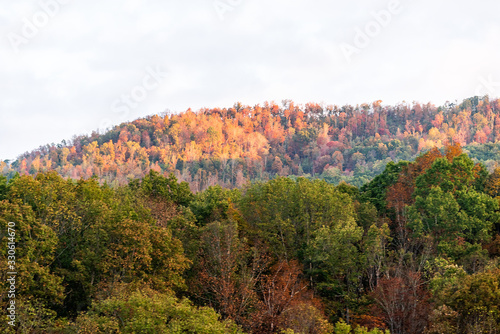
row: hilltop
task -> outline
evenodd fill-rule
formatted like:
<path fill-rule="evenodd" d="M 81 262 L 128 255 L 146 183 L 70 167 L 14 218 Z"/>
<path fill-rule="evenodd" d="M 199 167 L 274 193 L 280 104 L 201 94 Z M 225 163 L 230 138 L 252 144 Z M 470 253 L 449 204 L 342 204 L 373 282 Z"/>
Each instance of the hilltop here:
<path fill-rule="evenodd" d="M 216 108 L 150 116 L 115 126 L 103 133 L 95 132 L 90 135 L 75 136 L 71 141 L 48 145 L 23 154 L 13 163 L 0 162 L 0 171 L 9 177 L 18 172 L 23 175 L 54 170 L 64 177 L 77 179 L 95 176 L 102 182 L 114 185 L 124 185 L 131 179 L 143 178 L 151 169 L 165 175 L 172 173 L 181 181 L 189 181 L 192 191 L 201 191 L 212 185 L 218 184 L 225 187 L 239 187 L 249 180 L 267 180 L 275 177 L 292 175 L 323 179 L 334 184 L 345 181 L 359 187 L 383 171 L 388 162 L 413 159 L 422 152 L 434 147 L 441 148 L 447 143 L 459 143 L 472 158 L 484 163 L 491 172 L 500 158 L 500 148 L 497 142 L 500 138 L 500 99 L 491 100 L 486 96 L 469 98 L 458 104 L 450 103 L 437 107 L 431 104 L 405 103 L 389 106 L 379 101 L 368 104 L 339 106 L 310 103 L 300 106 L 286 99 L 281 105 L 269 102 L 251 107 L 236 103 L 232 108 Z"/>

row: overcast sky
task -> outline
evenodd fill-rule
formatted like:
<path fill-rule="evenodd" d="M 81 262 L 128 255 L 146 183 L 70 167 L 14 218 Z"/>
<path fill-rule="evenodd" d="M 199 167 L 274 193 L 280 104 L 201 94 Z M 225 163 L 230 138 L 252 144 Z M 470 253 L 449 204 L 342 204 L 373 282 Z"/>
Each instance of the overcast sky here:
<path fill-rule="evenodd" d="M 311 102 L 339 105 L 369 103 L 380 99 L 385 104 L 415 101 L 440 105 L 476 95 L 499 96 L 500 88 L 500 1 L 426 0 L 356 0 L 352 1 L 246 0 L 110 0 L 106 1 L 48 0 L 36 1 L 16 0 L 0 2 L 0 159 L 11 159 L 45 144 L 54 143 L 129 120 L 169 110 L 175 112 L 206 107 L 230 107 L 238 101 L 248 105 L 291 99 L 300 104 Z"/>

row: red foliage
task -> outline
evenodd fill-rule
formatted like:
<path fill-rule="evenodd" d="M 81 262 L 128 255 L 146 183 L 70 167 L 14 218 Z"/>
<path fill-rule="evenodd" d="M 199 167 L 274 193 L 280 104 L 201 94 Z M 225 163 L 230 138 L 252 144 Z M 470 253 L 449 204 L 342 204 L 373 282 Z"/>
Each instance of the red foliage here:
<path fill-rule="evenodd" d="M 312 292 L 308 290 L 307 283 L 301 278 L 302 272 L 301 267 L 297 260 L 289 261 L 285 261 L 281 260 L 270 269 L 270 274 L 264 275 L 260 283 L 259 294 L 261 297 L 261 310 L 255 314 L 255 323 L 260 325 L 256 329 L 256 333 L 274 333 L 279 331 L 285 323 L 290 321 L 289 317 L 297 314 L 293 310 L 299 305 L 309 305 L 317 308 L 321 308 L 321 303 L 313 297 Z"/>
<path fill-rule="evenodd" d="M 355 315 L 351 316 L 351 323 L 355 326 L 361 326 L 366 328 L 370 330 L 375 328 L 382 329 L 387 329 L 387 325 L 385 323 L 383 318 L 372 315 L 363 314 L 361 315 Z"/>
<path fill-rule="evenodd" d="M 416 334 L 423 333 L 428 323 L 428 319 L 431 308 L 429 302 L 430 294 L 425 288 L 421 278 L 420 273 L 413 272 L 409 272 L 402 277 L 382 278 L 373 294 L 373 296 L 377 303 L 373 310 L 374 314 L 381 317 L 387 325 L 391 333 L 396 334 Z"/>

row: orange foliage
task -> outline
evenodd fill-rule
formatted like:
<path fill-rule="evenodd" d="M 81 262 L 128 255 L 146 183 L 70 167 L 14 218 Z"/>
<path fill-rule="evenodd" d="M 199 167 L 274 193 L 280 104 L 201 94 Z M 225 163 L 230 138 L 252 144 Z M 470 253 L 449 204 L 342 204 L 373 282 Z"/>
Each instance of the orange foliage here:
<path fill-rule="evenodd" d="M 361 315 L 353 315 L 351 318 L 352 323 L 356 326 L 364 327 L 370 330 L 375 328 L 382 329 L 386 329 L 387 327 L 385 323 L 383 318 L 371 315 L 363 314 Z"/>
<path fill-rule="evenodd" d="M 410 164 L 403 169 L 400 174 L 398 180 L 395 184 L 388 188 L 387 193 L 387 198 L 388 208 L 393 208 L 396 212 L 398 222 L 403 219 L 405 206 L 413 205 L 414 201 L 412 196 L 415 188 L 415 182 L 417 177 L 423 174 L 426 170 L 430 168 L 436 159 L 446 157 L 450 162 L 462 153 L 461 145 L 458 143 L 453 143 L 455 144 L 445 146 L 445 152 L 444 156 L 436 147 L 426 153 L 416 158 L 415 162 Z"/>
<path fill-rule="evenodd" d="M 13 170 L 25 174 L 46 170 L 57 170 L 63 177 L 80 178 L 96 173 L 101 181 L 123 185 L 130 177 L 145 176 L 151 168 L 160 169 L 162 173 L 178 173 L 185 180 L 198 179 L 201 189 L 214 182 L 223 186 L 233 187 L 247 179 L 268 179 L 280 171 L 272 166 L 276 157 L 298 156 L 293 162 L 283 160 L 281 174 L 297 173 L 316 175 L 328 164 L 339 169 L 342 177 L 349 177 L 353 172 L 370 175 L 370 170 L 388 158 L 396 161 L 402 152 L 414 154 L 446 142 L 454 142 L 453 146 L 500 140 L 500 100 L 478 99 L 467 99 L 461 106 L 449 105 L 439 109 L 430 104 L 383 106 L 381 101 L 353 106 L 326 106 L 313 102 L 300 107 L 287 99 L 281 107 L 272 102 L 251 107 L 237 103 L 231 108 L 205 108 L 195 112 L 190 109 L 182 113 L 150 116 L 117 126 L 102 135 L 77 136 L 69 143 L 41 147 L 37 150 L 24 154 L 11 166 Z M 411 181 L 431 164 L 439 154 L 436 150 L 432 150 L 405 171 L 409 185 L 400 184 L 392 196 L 391 206 L 401 208 L 401 204 L 410 201 Z M 364 160 L 354 161 L 359 157 L 348 150 L 363 145 Z M 453 148 L 447 159 L 460 153 L 458 148 Z M 93 165 L 90 173 L 88 165 Z"/>

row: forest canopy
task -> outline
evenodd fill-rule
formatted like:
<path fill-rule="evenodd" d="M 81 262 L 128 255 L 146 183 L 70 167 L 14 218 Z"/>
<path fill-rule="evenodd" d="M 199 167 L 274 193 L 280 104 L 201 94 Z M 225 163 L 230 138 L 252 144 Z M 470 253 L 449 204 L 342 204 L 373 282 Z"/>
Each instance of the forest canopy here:
<path fill-rule="evenodd" d="M 402 103 L 392 106 L 376 101 L 370 104 L 337 106 L 309 103 L 300 106 L 287 99 L 279 105 L 273 102 L 267 102 L 261 105 L 247 106 L 237 103 L 231 108 L 208 108 L 176 114 L 166 113 L 151 116 L 115 126 L 102 133 L 95 132 L 90 135 L 75 136 L 72 140 L 43 146 L 36 150 L 22 154 L 14 162 L 0 162 L 0 172 L 10 178 L 17 172 L 23 175 L 35 175 L 39 172 L 55 170 L 65 178 L 88 179 L 95 175 L 99 181 L 114 185 L 124 185 L 131 179 L 143 178 L 151 169 L 166 176 L 173 173 L 178 180 L 188 182 L 192 191 L 197 192 L 217 184 L 227 188 L 240 188 L 248 180 L 266 181 L 276 177 L 291 175 L 323 179 L 336 185 L 342 181 L 360 187 L 382 172 L 388 163 L 413 159 L 434 147 L 442 148 L 447 144 L 459 143 L 474 161 L 483 161 L 491 173 L 500 159 L 500 99 L 491 100 L 486 96 L 469 98 L 460 103 L 450 103 L 437 107 L 429 103 Z"/>
<path fill-rule="evenodd" d="M 0 321 L 1 333 L 307 333 L 392 334 L 500 333 L 500 154 L 500 100 L 474 97 L 460 104 L 383 106 L 381 101 L 355 106 L 294 105 L 291 101 L 252 107 L 236 104 L 231 108 L 152 116 L 116 126 L 103 134 L 95 133 L 23 154 L 14 162 L 0 162 L 0 307 L 4 313 L 15 299 L 16 310 L 15 325 Z M 15 298 L 9 294 L 9 269 L 17 269 Z M 11 256 L 15 244 L 15 263 Z"/>
<path fill-rule="evenodd" d="M 280 176 L 268 181 L 254 181 L 234 190 L 215 185 L 196 193 L 172 174 L 165 176 L 152 169 L 143 177 L 115 187 L 99 183 L 97 178 L 65 179 L 54 171 L 0 178 L 1 284 L 1 309 L 6 310 L 10 299 L 7 295 L 8 227 L 15 223 L 17 283 L 16 302 L 18 312 L 15 328 L 1 321 L 1 330 L 5 333 L 184 333 L 495 333 L 500 330 L 500 231 L 499 192 L 500 168 L 490 173 L 483 163 L 475 163 L 457 143 L 421 154 L 415 160 L 388 164 L 383 172 L 361 188 L 344 183 L 335 185 L 320 179 Z"/>

